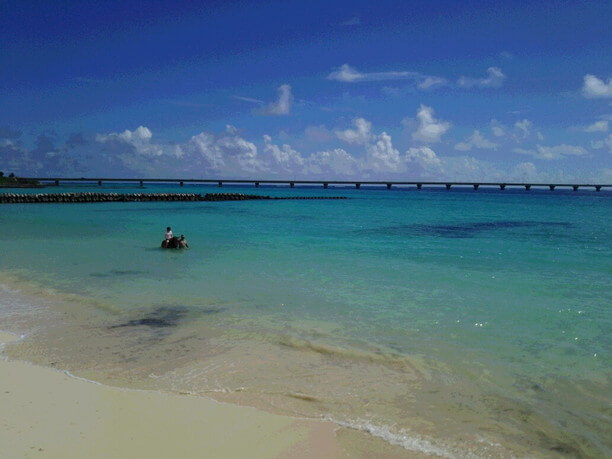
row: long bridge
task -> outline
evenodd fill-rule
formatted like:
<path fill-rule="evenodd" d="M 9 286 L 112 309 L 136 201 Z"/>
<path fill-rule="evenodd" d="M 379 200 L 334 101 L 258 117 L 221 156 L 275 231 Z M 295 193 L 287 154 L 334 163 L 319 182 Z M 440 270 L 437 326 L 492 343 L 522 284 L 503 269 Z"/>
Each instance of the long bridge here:
<path fill-rule="evenodd" d="M 521 182 L 503 182 L 433 181 L 370 181 L 353 180 L 349 181 L 341 180 L 270 180 L 248 179 L 186 179 L 164 178 L 103 178 L 35 177 L 19 177 L 24 180 L 31 180 L 58 185 L 63 182 L 96 183 L 100 186 L 104 183 L 138 183 L 141 187 L 146 183 L 176 183 L 182 186 L 186 184 L 212 184 L 221 187 L 225 184 L 252 184 L 256 187 L 263 185 L 287 185 L 292 188 L 298 185 L 320 185 L 327 189 L 330 185 L 343 186 L 354 186 L 357 190 L 364 186 L 385 187 L 390 190 L 393 186 L 413 186 L 420 190 L 425 186 L 444 187 L 449 191 L 453 186 L 472 187 L 475 191 L 482 187 L 494 187 L 503 190 L 509 187 L 529 189 L 534 188 L 548 188 L 551 192 L 558 188 L 570 188 L 576 191 L 581 188 L 589 188 L 599 191 L 605 188 L 612 188 L 612 184 L 579 183 Z"/>

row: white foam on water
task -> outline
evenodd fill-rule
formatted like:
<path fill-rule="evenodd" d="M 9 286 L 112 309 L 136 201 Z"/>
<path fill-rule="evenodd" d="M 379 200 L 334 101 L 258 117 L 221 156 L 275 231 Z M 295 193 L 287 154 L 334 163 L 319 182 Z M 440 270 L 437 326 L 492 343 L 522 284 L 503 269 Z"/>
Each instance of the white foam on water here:
<path fill-rule="evenodd" d="M 343 421 L 337 420 L 330 417 L 325 417 L 324 420 L 332 422 L 343 427 L 361 431 L 382 439 L 391 444 L 403 447 L 404 449 L 447 458 L 466 457 L 476 457 L 476 456 L 464 451 L 459 454 L 448 447 L 440 446 L 416 434 L 408 432 L 407 430 L 403 429 L 398 432 L 393 432 L 389 427 L 377 425 L 365 420 Z"/>

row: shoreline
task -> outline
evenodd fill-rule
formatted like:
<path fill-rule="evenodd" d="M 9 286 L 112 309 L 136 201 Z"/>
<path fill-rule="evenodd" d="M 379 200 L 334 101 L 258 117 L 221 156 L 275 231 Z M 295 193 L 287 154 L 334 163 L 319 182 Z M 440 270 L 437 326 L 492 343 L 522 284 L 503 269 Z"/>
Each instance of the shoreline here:
<path fill-rule="evenodd" d="M 174 394 L 157 391 L 115 387 L 71 375 L 67 372 L 20 361 L 10 360 L 3 355 L 0 362 L 0 396 L 2 400 L 0 440 L 2 453 L 6 457 L 24 457 L 30 453 L 45 457 L 140 457 L 196 456 L 204 451 L 218 457 L 342 457 L 346 454 L 338 443 L 335 431 L 340 428 L 331 422 L 293 418 L 268 413 L 252 408 L 219 402 L 205 397 Z M 0 331 L 0 343 L 4 344 L 19 339 L 16 335 Z"/>
<path fill-rule="evenodd" d="M 196 457 L 204 453 L 213 457 L 296 458 L 320 457 L 325 458 L 363 457 L 382 454 L 386 457 L 431 457 L 429 455 L 407 450 L 348 426 L 343 426 L 331 420 L 303 418 L 271 413 L 254 407 L 221 401 L 206 396 L 108 385 L 72 374 L 68 371 L 40 365 L 26 361 L 10 359 L 3 351 L 6 345 L 25 337 L 0 330 L 0 394 L 3 408 L 0 412 L 0 421 L 4 428 L 0 430 L 0 452 L 7 457 L 62 457 L 120 458 L 145 457 Z"/>

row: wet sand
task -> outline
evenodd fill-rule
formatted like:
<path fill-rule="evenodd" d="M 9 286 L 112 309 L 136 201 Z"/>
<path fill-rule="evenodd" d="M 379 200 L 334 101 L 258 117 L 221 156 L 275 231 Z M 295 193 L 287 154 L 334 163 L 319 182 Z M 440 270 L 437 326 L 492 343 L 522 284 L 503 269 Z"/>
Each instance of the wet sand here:
<path fill-rule="evenodd" d="M 331 423 L 297 419 L 267 413 L 251 408 L 224 404 L 206 398 L 170 394 L 161 392 L 115 388 L 75 378 L 59 371 L 18 361 L 0 360 L 0 446 L 1 457 L 150 457 L 346 457 L 347 453 L 340 445 L 336 436 L 337 426 Z M 0 332 L 0 343 L 14 340 L 16 336 Z"/>

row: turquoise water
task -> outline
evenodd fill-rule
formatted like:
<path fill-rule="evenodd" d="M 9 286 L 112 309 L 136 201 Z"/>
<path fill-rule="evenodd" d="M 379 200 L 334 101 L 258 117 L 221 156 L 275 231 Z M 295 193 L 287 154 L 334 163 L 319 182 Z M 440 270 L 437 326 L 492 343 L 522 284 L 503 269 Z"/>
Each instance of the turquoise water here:
<path fill-rule="evenodd" d="M 273 195 L 343 195 L 352 199 L 336 201 L 273 201 L 9 205 L 0 207 L 0 222 L 13 241 L 3 245 L 0 270 L 82 298 L 84 315 L 74 318 L 73 328 L 63 330 L 63 344 L 73 336 L 82 346 L 65 346 L 57 340 L 48 346 L 62 351 L 64 365 L 78 371 L 121 378 L 198 393 L 223 390 L 224 397 L 274 410 L 313 416 L 325 416 L 366 430 L 412 449 L 455 455 L 458 449 L 480 455 L 519 454 L 593 456 L 610 454 L 610 360 L 612 244 L 612 202 L 610 192 L 452 190 L 308 189 L 225 187 L 221 190 Z M 191 249 L 184 251 L 159 250 L 166 225 L 187 236 Z M 142 188 L 114 186 L 102 189 L 126 192 L 218 192 L 218 188 L 158 186 Z M 101 190 L 97 187 L 60 187 L 61 191 Z M 97 329 L 90 347 L 84 325 Z M 122 358 L 116 356 L 120 346 L 127 348 Z M 184 354 L 177 354 L 180 340 Z"/>

